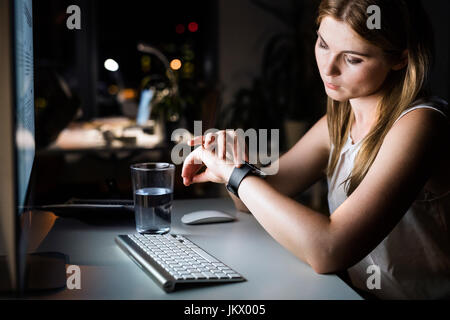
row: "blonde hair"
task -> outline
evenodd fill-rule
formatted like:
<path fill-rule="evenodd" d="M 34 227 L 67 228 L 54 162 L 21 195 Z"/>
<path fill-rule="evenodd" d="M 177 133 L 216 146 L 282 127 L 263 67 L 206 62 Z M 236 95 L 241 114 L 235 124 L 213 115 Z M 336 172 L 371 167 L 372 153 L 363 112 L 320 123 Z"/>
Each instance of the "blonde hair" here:
<path fill-rule="evenodd" d="M 353 169 L 349 177 L 345 180 L 347 196 L 351 194 L 361 182 L 367 173 L 375 159 L 386 135 L 395 121 L 405 109 L 417 103 L 417 99 L 425 94 L 424 87 L 432 60 L 432 50 L 433 46 L 431 28 L 420 2 L 415 0 L 321 0 L 317 22 L 318 26 L 325 16 L 330 16 L 337 20 L 345 22 L 361 37 L 384 51 L 386 58 L 392 61 L 400 61 L 404 50 L 408 51 L 408 63 L 406 67 L 398 71 L 391 71 L 384 83 L 382 88 L 383 96 L 377 107 L 377 118 L 371 130 L 366 136 L 356 157 Z M 340 154 L 349 134 L 354 117 L 349 101 L 338 102 L 328 97 L 327 108 L 327 119 L 330 137 L 333 148 L 326 174 L 331 177 L 336 169 Z M 378 5 L 381 10 L 381 29 L 370 29 L 365 25 L 368 18 L 366 11 L 369 5 Z"/>

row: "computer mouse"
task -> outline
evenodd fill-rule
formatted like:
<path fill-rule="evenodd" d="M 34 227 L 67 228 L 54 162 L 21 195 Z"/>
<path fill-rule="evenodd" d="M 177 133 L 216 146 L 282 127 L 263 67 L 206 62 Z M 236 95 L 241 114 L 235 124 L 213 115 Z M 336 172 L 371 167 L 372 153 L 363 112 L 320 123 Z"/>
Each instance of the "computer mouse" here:
<path fill-rule="evenodd" d="M 227 213 L 221 211 L 215 210 L 203 210 L 199 211 L 195 211 L 190 213 L 185 214 L 181 219 L 182 222 L 189 225 L 224 222 L 228 222 L 236 220 L 233 216 Z"/>

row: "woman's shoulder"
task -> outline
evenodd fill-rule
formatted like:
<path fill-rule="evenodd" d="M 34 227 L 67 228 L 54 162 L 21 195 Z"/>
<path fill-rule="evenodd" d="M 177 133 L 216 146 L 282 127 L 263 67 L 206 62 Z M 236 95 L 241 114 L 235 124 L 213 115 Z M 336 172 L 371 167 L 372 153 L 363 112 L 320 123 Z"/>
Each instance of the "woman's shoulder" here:
<path fill-rule="evenodd" d="M 443 137 L 443 142 L 449 143 L 449 125 L 450 117 L 448 103 L 443 99 L 436 97 L 430 97 L 430 98 L 418 100 L 405 110 L 401 114 L 396 120 L 391 130 L 395 130 L 397 128 L 409 128 L 415 131 L 420 131 L 424 133 L 428 133 L 429 138 L 434 138 L 437 136 Z"/>
<path fill-rule="evenodd" d="M 420 142 L 424 150 L 428 149 L 431 145 L 435 145 L 438 149 L 450 144 L 450 132 L 448 106 L 447 102 L 442 99 L 433 98 L 426 101 L 419 101 L 404 111 L 396 121 L 387 134 L 386 139 L 394 139 L 401 144 L 405 143 L 409 140 L 416 143 Z M 393 138 L 394 136 L 401 137 L 400 139 Z"/>
<path fill-rule="evenodd" d="M 424 98 L 416 100 L 412 105 L 401 113 L 394 123 L 395 124 L 402 118 L 409 113 L 416 110 L 422 110 L 415 113 L 417 114 L 422 114 L 422 117 L 426 117 L 426 115 L 430 112 L 426 112 L 426 110 L 431 110 L 436 112 L 443 116 L 448 123 L 450 117 L 449 114 L 449 109 L 447 101 L 438 97 L 432 96 L 433 97 Z M 419 115 L 415 116 L 420 117 Z"/>
<path fill-rule="evenodd" d="M 397 139 L 397 143 L 392 150 L 406 146 L 410 158 L 425 162 L 428 166 L 433 168 L 434 172 L 430 177 L 423 191 L 435 195 L 439 198 L 448 191 L 450 172 L 448 165 L 450 158 L 450 130 L 449 121 L 450 119 L 448 105 L 444 99 L 437 99 L 422 101 L 407 109 L 403 112 L 405 115 L 392 129 L 392 135 L 389 139 L 393 140 Z M 394 139 L 393 135 L 397 135 Z"/>

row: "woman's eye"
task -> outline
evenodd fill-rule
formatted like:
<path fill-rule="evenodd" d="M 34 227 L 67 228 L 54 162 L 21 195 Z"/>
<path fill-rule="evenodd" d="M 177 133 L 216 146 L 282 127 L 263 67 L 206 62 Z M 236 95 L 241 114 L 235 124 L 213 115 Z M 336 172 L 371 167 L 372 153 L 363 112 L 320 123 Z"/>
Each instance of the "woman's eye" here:
<path fill-rule="evenodd" d="M 322 48 L 327 49 L 327 46 L 321 41 L 319 41 L 319 47 Z"/>
<path fill-rule="evenodd" d="M 346 57 L 346 61 L 350 64 L 354 65 L 359 63 L 363 61 L 361 59 L 357 59 L 348 57 Z"/>

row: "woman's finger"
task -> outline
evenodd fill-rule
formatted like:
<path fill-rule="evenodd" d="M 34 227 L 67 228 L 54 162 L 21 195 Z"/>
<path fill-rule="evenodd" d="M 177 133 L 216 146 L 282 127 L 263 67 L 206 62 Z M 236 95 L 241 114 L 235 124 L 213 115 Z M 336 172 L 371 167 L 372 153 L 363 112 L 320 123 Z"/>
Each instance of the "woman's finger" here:
<path fill-rule="evenodd" d="M 222 159 L 221 160 L 225 159 L 226 155 L 226 150 L 225 146 L 226 142 L 225 137 L 225 132 L 222 130 L 215 133 L 216 139 L 215 147 L 214 152 L 218 159 Z"/>
<path fill-rule="evenodd" d="M 234 164 L 237 168 L 241 167 L 242 157 L 240 150 L 239 138 L 238 135 L 234 135 L 233 140 L 233 156 Z"/>
<path fill-rule="evenodd" d="M 188 141 L 188 145 L 193 146 L 197 145 L 201 145 L 204 138 L 204 136 L 197 136 Z"/>
<path fill-rule="evenodd" d="M 211 145 L 215 142 L 216 138 L 215 137 L 215 133 L 210 133 L 212 132 L 208 133 L 205 137 L 205 141 L 204 146 L 206 149 L 209 149 Z"/>
<path fill-rule="evenodd" d="M 234 132 L 233 135 L 233 145 L 232 143 L 233 157 L 234 165 L 239 168 L 243 165 L 244 161 L 248 161 L 248 158 L 246 152 L 245 137 Z"/>
<path fill-rule="evenodd" d="M 181 176 L 183 177 L 183 184 L 190 183 L 190 182 L 195 175 L 203 166 L 203 162 L 201 156 L 201 148 L 197 148 L 197 149 L 190 153 L 186 158 L 183 164 Z"/>

